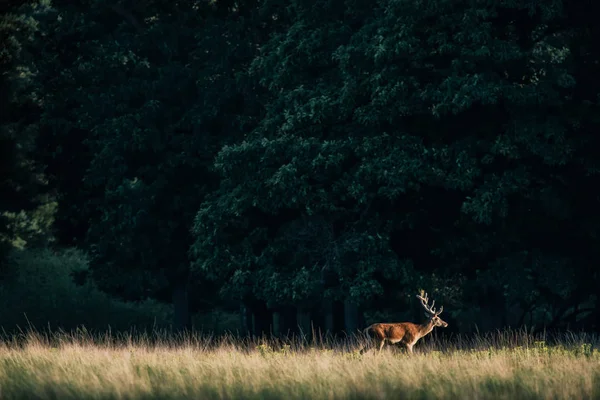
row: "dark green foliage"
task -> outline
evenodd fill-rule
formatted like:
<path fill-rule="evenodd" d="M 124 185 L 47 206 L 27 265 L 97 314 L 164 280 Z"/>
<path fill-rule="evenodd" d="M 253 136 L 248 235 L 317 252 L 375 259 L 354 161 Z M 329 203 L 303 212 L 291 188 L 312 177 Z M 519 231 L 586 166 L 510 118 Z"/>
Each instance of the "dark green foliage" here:
<path fill-rule="evenodd" d="M 597 21 L 574 4 L 561 1 L 353 1 L 171 2 L 154 0 L 141 3 L 92 1 L 62 2 L 24 7 L 11 21 L 2 31 L 16 32 L 15 24 L 25 24 L 29 36 L 19 32 L 2 61 L 3 87 L 10 85 L 10 118 L 2 120 L 3 181 L 0 211 L 24 209 L 17 196 L 35 200 L 37 171 L 27 151 L 33 149 L 58 202 L 55 227 L 58 244 L 84 247 L 91 256 L 90 277 L 103 290 L 127 300 L 156 299 L 174 302 L 177 322 L 186 325 L 189 300 L 193 310 L 242 301 L 255 314 L 254 325 L 268 331 L 270 311 L 280 310 L 290 322 L 303 317 L 290 311 L 346 306 L 346 314 L 357 305 L 370 312 L 407 310 L 417 288 L 429 288 L 447 308 L 451 325 L 463 330 L 525 324 L 600 326 L 597 308 L 598 219 L 598 143 L 600 84 L 597 68 L 600 57 Z M 33 72 L 26 80 L 15 72 L 23 64 Z"/>
<path fill-rule="evenodd" d="M 188 280 L 188 249 L 192 241 L 190 230 L 193 218 L 205 194 L 217 185 L 211 163 L 220 146 L 240 137 L 256 124 L 256 93 L 250 89 L 242 71 L 255 51 L 257 36 L 248 31 L 255 9 L 238 8 L 223 15 L 220 7 L 184 2 L 174 4 L 157 1 L 138 8 L 122 5 L 107 7 L 99 1 L 90 7 L 78 2 L 58 6 L 45 15 L 48 39 L 37 50 L 42 54 L 61 53 L 60 57 L 47 57 L 39 62 L 39 81 L 49 106 L 44 109 L 44 132 L 39 142 L 45 151 L 41 157 L 48 166 L 47 174 L 60 199 L 57 219 L 58 237 L 61 244 L 85 246 L 92 255 L 92 276 L 102 289 L 128 300 L 139 300 L 149 296 L 170 300 L 172 295 L 186 301 L 181 291 L 190 286 L 210 297 L 212 288 Z M 60 68 L 63 72 L 57 76 L 53 72 Z"/>
<path fill-rule="evenodd" d="M 36 93 L 32 91 L 34 68 L 31 56 L 26 49 L 36 32 L 36 22 L 31 16 L 39 7 L 36 2 L 18 1 L 9 1 L 0 5 L 0 215 L 0 265 L 9 248 L 24 235 L 19 229 L 18 222 L 14 220 L 18 213 L 32 210 L 43 202 L 40 196 L 42 192 L 43 184 L 39 174 L 40 170 L 33 160 L 32 152 L 37 130 L 36 118 L 39 114 L 39 100 Z"/>
<path fill-rule="evenodd" d="M 57 253 L 47 250 L 13 251 L 8 258 L 8 275 L 0 284 L 0 304 L 3 310 L 0 323 L 6 331 L 16 331 L 19 327 L 24 330 L 30 328 L 55 330 L 60 329 L 71 330 L 81 326 L 93 331 L 104 331 L 108 329 L 119 331 L 163 329 L 171 323 L 171 309 L 165 306 L 149 300 L 137 304 L 118 301 L 101 292 L 94 284 L 89 282 L 82 284 L 75 283 L 73 277 L 88 271 L 88 261 L 83 252 L 72 250 Z"/>
<path fill-rule="evenodd" d="M 577 64 L 579 21 L 556 1 L 534 6 L 527 2 L 493 3 L 383 1 L 374 5 L 318 3 L 319 13 L 309 12 L 314 6 L 294 2 L 294 21 L 288 31 L 272 37 L 252 64 L 253 75 L 273 96 L 259 127 L 246 141 L 222 149 L 214 165 L 223 178 L 220 188 L 201 209 L 197 217 L 196 268 L 226 284 L 227 293 L 251 293 L 270 302 L 318 301 L 322 296 L 347 297 L 363 304 L 388 290 L 410 294 L 431 272 L 440 278 L 441 292 L 456 310 L 469 310 L 479 303 L 504 319 L 486 323 L 483 314 L 474 319 L 487 326 L 523 323 L 530 310 L 542 311 L 542 322 L 562 318 L 569 309 L 590 301 L 597 275 L 589 275 L 598 260 L 593 240 L 595 215 L 577 207 L 578 202 L 594 203 L 585 186 L 597 181 L 591 148 L 596 139 L 589 134 L 598 126 L 596 97 L 574 98 L 574 92 L 587 83 Z M 325 291 L 324 272 L 331 272 L 333 285 Z M 458 321 L 468 325 L 473 315 Z M 343 21 L 338 14 L 353 14 Z"/>

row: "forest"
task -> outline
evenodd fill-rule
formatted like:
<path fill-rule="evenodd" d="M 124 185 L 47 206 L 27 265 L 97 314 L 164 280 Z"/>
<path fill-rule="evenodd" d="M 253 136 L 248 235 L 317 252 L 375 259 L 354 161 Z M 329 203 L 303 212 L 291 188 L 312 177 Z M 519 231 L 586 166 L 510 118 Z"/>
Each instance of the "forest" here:
<path fill-rule="evenodd" d="M 600 190 L 600 27 L 590 1 L 534 0 L 5 0 L 0 3 L 0 324 L 6 333 L 27 327 L 124 331 L 154 329 L 280 336 L 321 332 L 346 336 L 374 322 L 421 321 L 422 311 L 414 296 L 423 289 L 444 308 L 445 334 L 466 334 L 524 327 L 536 331 L 582 331 L 600 334 Z"/>

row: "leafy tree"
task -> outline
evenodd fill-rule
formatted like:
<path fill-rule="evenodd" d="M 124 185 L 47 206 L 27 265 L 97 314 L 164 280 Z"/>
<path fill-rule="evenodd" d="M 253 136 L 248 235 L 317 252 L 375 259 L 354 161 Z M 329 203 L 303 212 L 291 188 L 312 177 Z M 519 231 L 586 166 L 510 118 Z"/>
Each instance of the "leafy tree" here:
<path fill-rule="evenodd" d="M 27 225 L 34 224 L 30 214 L 25 214 L 43 203 L 43 181 L 38 167 L 33 160 L 34 143 L 37 133 L 37 118 L 39 114 L 38 94 L 32 91 L 32 55 L 27 52 L 27 46 L 36 32 L 36 24 L 31 15 L 43 7 L 33 1 L 10 1 L 0 4 L 0 70 L 0 226 L 0 264 L 10 247 L 26 236 L 17 219 L 25 220 Z"/>
<path fill-rule="evenodd" d="M 172 295 L 175 306 L 175 325 L 184 326 L 189 322 L 187 292 L 189 283 L 198 287 L 202 282 L 189 282 L 188 257 L 191 223 L 202 198 L 218 183 L 211 169 L 212 159 L 222 144 L 240 137 L 254 125 L 261 108 L 256 99 L 258 95 L 244 78 L 244 66 L 251 58 L 262 32 L 252 28 L 257 13 L 254 4 L 171 2 L 146 2 L 145 7 L 120 4 L 108 7 L 103 2 L 59 4 L 48 18 L 51 37 L 41 50 L 45 55 L 62 49 L 66 40 L 75 51 L 65 51 L 62 58 L 51 58 L 40 67 L 47 103 L 53 105 L 45 110 L 47 161 L 61 200 L 58 227 L 63 244 L 81 244 L 90 250 L 93 258 L 92 275 L 102 289 L 133 301 L 153 297 L 165 299 Z M 210 298 L 210 287 L 201 287 L 205 297 Z M 64 71 L 60 76 L 50 76 L 58 68 Z"/>
<path fill-rule="evenodd" d="M 598 27 L 579 2 L 463 1 L 294 1 L 143 2 L 81 0 L 77 2 L 55 1 L 52 7 L 32 3 L 3 19 L 2 30 L 12 36 L 0 62 L 5 106 L 11 108 L 1 122 L 4 157 L 0 211 L 18 212 L 35 194 L 36 171 L 28 153 L 33 148 L 59 203 L 55 225 L 59 245 L 82 246 L 92 254 L 90 273 L 100 288 L 130 301 L 152 297 L 174 301 L 176 326 L 188 323 L 186 291 L 195 294 L 194 302 L 210 302 L 217 288 L 228 302 L 242 300 L 255 315 L 256 332 L 267 331 L 271 311 L 325 309 L 334 318 L 331 302 L 344 303 L 348 321 L 356 304 L 366 310 L 404 309 L 417 287 L 435 288 L 460 330 L 477 324 L 484 329 L 523 323 L 600 325 L 595 291 L 598 284 L 597 263 L 597 197 L 590 189 L 598 185 L 598 43 Z M 32 74 L 16 73 L 24 65 Z"/>
<path fill-rule="evenodd" d="M 522 320 L 532 307 L 547 314 L 552 307 L 568 308 L 588 302 L 598 275 L 589 276 L 590 267 L 597 259 L 592 230 L 577 228 L 574 221 L 585 222 L 594 207 L 581 182 L 595 182 L 595 138 L 587 133 L 597 126 L 597 91 L 582 93 L 587 81 L 586 67 L 593 59 L 590 38 L 571 9 L 563 9 L 561 1 L 549 1 L 534 5 L 525 1 L 468 3 L 442 0 L 425 3 L 407 1 L 291 3 L 292 22 L 288 31 L 272 36 L 252 65 L 253 75 L 272 96 L 261 124 L 245 141 L 223 148 L 214 165 L 222 177 L 221 186 L 202 206 L 196 219 L 195 268 L 224 285 L 224 292 L 242 297 L 249 293 L 270 302 L 314 302 L 322 295 L 347 299 L 367 305 L 385 293 L 411 293 L 417 285 L 438 282 L 447 300 L 455 302 L 455 316 L 465 325 L 475 320 L 489 328 Z M 474 304 L 484 304 L 478 315 L 457 314 L 474 308 Z M 325 289 L 324 272 L 332 273 L 334 285 Z M 507 316 L 502 320 L 484 321 L 485 314 Z M 591 208 L 575 210 L 584 197 Z M 579 59 L 581 45 L 590 59 Z"/>

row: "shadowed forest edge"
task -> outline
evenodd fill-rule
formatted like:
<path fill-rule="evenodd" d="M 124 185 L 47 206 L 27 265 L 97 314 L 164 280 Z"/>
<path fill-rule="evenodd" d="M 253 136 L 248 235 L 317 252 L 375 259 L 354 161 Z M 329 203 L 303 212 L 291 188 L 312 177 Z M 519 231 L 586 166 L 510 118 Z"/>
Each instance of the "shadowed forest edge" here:
<path fill-rule="evenodd" d="M 527 326 L 533 332 L 600 331 L 600 245 L 600 129 L 600 26 L 584 1 L 497 2 L 356 0 L 173 1 L 159 0 L 9 0 L 0 3 L 0 324 L 7 333 L 28 329 L 74 329 L 81 326 L 95 332 L 183 330 L 261 336 L 347 335 L 376 322 L 423 321 L 422 311 L 415 295 L 423 288 L 444 308 L 445 336 Z"/>

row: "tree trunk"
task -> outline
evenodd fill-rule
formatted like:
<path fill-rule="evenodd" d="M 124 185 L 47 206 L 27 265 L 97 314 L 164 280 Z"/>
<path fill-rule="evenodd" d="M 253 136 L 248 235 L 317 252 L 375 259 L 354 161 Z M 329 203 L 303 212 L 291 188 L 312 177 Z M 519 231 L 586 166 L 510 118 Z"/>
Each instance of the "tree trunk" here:
<path fill-rule="evenodd" d="M 297 308 L 297 324 L 301 335 L 307 338 L 311 336 L 311 314 L 309 310 L 301 308 Z"/>
<path fill-rule="evenodd" d="M 365 316 L 364 315 L 364 311 L 362 308 L 358 308 L 358 329 L 362 331 L 366 326 Z"/>
<path fill-rule="evenodd" d="M 190 328 L 191 323 L 189 311 L 189 303 L 187 293 L 187 287 L 186 282 L 179 282 L 174 285 L 172 299 L 174 309 L 173 312 L 173 328 L 178 331 L 186 330 Z"/>
<path fill-rule="evenodd" d="M 357 333 L 358 327 L 358 308 L 356 304 L 350 300 L 346 300 L 344 303 L 344 311 L 345 327 L 345 331 L 347 335 L 352 335 Z"/>
<path fill-rule="evenodd" d="M 494 288 L 487 288 L 486 303 L 481 307 L 480 311 L 478 329 L 482 332 L 489 332 L 504 327 L 504 316 L 506 312 L 505 301 L 503 295 L 499 291 Z"/>
<path fill-rule="evenodd" d="M 247 304 L 242 301 L 240 304 L 240 327 L 241 331 L 240 333 L 244 336 L 248 336 L 252 335 L 253 330 L 252 321 L 253 323 L 252 314 L 252 310 Z"/>
<path fill-rule="evenodd" d="M 272 326 L 272 314 L 268 309 L 266 303 L 262 301 L 256 301 L 253 306 L 252 311 L 254 318 L 254 335 L 259 337 L 264 336 L 270 335 Z"/>
<path fill-rule="evenodd" d="M 279 317 L 279 322 L 277 332 L 278 336 L 285 337 L 292 336 L 298 332 L 298 324 L 296 312 L 296 308 L 291 306 L 287 306 L 281 308 L 278 313 Z"/>
<path fill-rule="evenodd" d="M 345 321 L 344 302 L 340 301 L 334 301 L 332 306 L 333 308 L 333 334 L 338 335 L 344 332 L 345 328 Z"/>
<path fill-rule="evenodd" d="M 334 315 L 333 311 L 334 309 L 332 300 L 324 300 L 323 305 L 324 312 L 325 330 L 326 334 L 333 334 L 334 332 Z"/>

